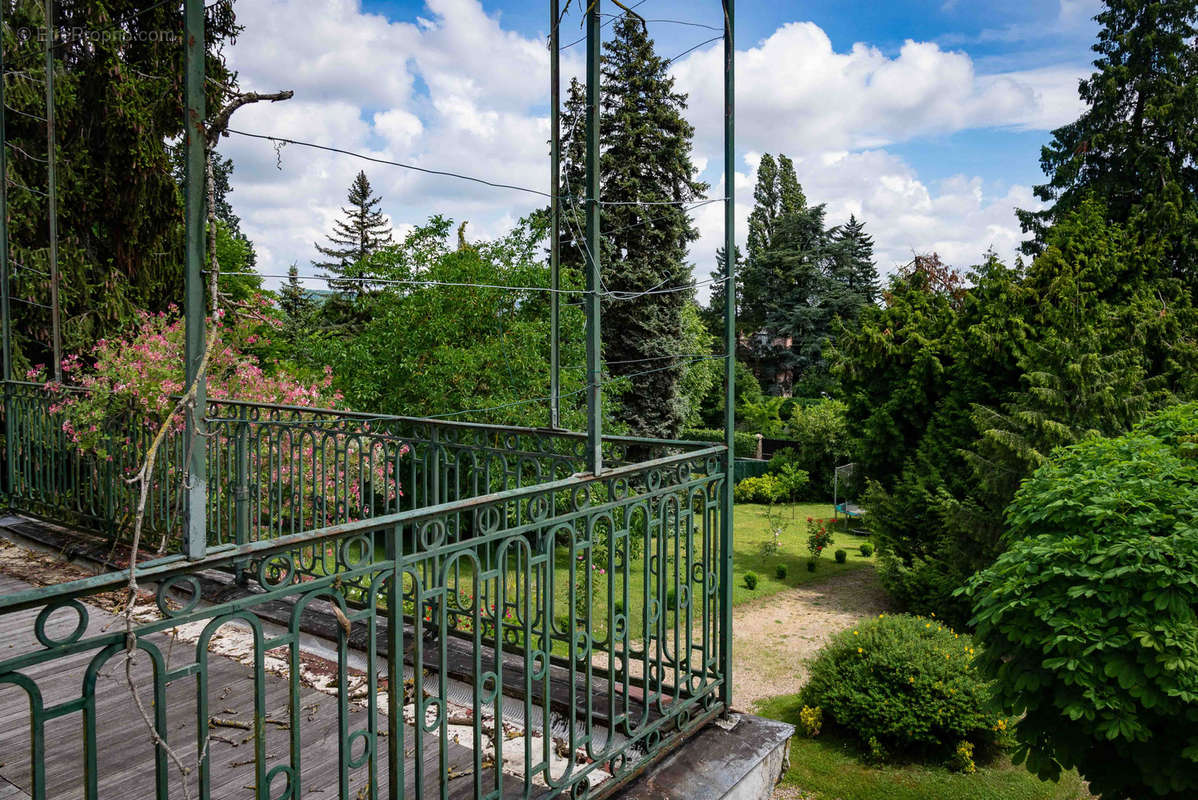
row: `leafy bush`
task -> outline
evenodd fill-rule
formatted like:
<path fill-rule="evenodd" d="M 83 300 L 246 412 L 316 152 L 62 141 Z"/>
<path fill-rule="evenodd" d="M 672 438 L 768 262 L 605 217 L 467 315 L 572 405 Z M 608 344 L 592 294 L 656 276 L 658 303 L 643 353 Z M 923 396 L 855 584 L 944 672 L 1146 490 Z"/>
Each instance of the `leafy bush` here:
<path fill-rule="evenodd" d="M 969 583 L 965 593 L 973 599 L 978 637 L 989 649 L 979 666 L 993 678 L 1008 709 L 1023 713 L 1015 732 L 1029 769 L 1044 777 L 1057 776 L 1062 768 L 1076 767 L 1095 791 L 1108 798 L 1191 798 L 1198 795 L 1198 446 L 1198 403 L 1157 413 L 1124 437 L 1092 440 L 1061 450 L 1022 486 L 1008 510 L 1010 549 Z"/>
<path fill-rule="evenodd" d="M 842 564 L 846 563 L 847 559 L 847 552 L 843 549 L 837 549 L 834 554 L 834 556 L 836 563 Z"/>
<path fill-rule="evenodd" d="M 734 435 L 734 454 L 736 458 L 756 458 L 756 438 L 754 434 L 736 431 Z M 724 431 L 720 429 L 687 429 L 682 431 L 681 436 L 683 440 L 721 443 L 725 441 Z"/>
<path fill-rule="evenodd" d="M 746 587 L 750 590 L 755 590 L 759 580 L 757 574 L 749 570 L 744 576 L 744 582 Z"/>
<path fill-rule="evenodd" d="M 842 401 L 826 398 L 807 404 L 795 404 L 790 418 L 785 427 L 784 436 L 798 442 L 791 451 L 790 460 L 811 476 L 811 489 L 824 497 L 832 497 L 834 468 L 850 460 L 850 444 L 847 419 L 847 407 Z"/>
<path fill-rule="evenodd" d="M 859 546 L 859 551 L 862 557 L 867 558 L 873 556 L 874 549 L 872 545 L 868 543 L 865 543 Z"/>
<path fill-rule="evenodd" d="M 782 481 L 776 476 L 768 474 L 757 478 L 747 478 L 736 485 L 734 489 L 734 500 L 738 503 L 759 503 L 768 504 L 782 501 L 786 495 L 786 488 Z"/>
<path fill-rule="evenodd" d="M 775 572 L 776 578 L 780 580 L 785 580 L 788 575 L 788 565 L 784 562 L 776 565 Z"/>
<path fill-rule="evenodd" d="M 876 757 L 913 757 L 943 761 L 949 759 L 963 741 L 985 750 L 994 750 L 1007 723 L 996 713 L 991 686 L 973 665 L 973 644 L 969 636 L 957 633 L 933 619 L 884 615 L 833 636 L 812 663 L 809 680 L 800 694 L 803 704 L 822 708 L 826 724 L 832 724 Z"/>

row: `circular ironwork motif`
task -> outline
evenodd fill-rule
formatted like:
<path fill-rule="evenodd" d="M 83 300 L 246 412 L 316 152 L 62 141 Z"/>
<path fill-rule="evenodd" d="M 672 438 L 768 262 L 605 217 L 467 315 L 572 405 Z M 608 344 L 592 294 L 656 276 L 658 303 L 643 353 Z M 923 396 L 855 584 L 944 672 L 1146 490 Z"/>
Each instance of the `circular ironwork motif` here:
<path fill-rule="evenodd" d="M 279 553 L 263 558 L 258 564 L 256 572 L 259 584 L 269 590 L 289 585 L 293 582 L 296 572 L 294 560 L 290 553 Z"/>
<path fill-rule="evenodd" d="M 359 729 L 348 736 L 346 743 L 346 749 L 349 754 L 347 761 L 347 766 L 352 769 L 356 769 L 365 765 L 371 756 L 373 748 L 369 730 L 365 729 Z M 359 739 L 363 741 L 362 752 L 356 756 L 353 755 L 353 750 L 355 743 Z"/>
<path fill-rule="evenodd" d="M 290 765 L 281 764 L 276 766 L 266 773 L 265 782 L 267 789 L 267 794 L 270 800 L 292 800 L 293 796 L 293 772 Z M 281 793 L 277 794 L 272 794 L 271 788 L 274 782 L 275 777 L 281 774 L 285 776 L 286 782 Z"/>
<path fill-rule="evenodd" d="M 197 577 L 193 575 L 175 575 L 159 583 L 156 593 L 156 604 L 159 610 L 164 616 L 171 617 L 188 613 L 196 607 L 201 597 L 201 588 Z M 186 584 L 190 589 L 189 600 L 177 610 L 173 610 L 168 606 L 167 601 L 169 594 L 181 584 Z"/>
<path fill-rule="evenodd" d="M 88 623 L 88 613 L 84 605 L 77 600 L 72 598 L 47 606 L 36 617 L 34 630 L 37 640 L 46 648 L 71 644 L 79 640 L 86 630 Z M 50 617 L 61 608 L 69 608 L 75 612 L 77 616 L 76 627 L 65 637 L 61 639 L 52 639 L 45 629 Z"/>

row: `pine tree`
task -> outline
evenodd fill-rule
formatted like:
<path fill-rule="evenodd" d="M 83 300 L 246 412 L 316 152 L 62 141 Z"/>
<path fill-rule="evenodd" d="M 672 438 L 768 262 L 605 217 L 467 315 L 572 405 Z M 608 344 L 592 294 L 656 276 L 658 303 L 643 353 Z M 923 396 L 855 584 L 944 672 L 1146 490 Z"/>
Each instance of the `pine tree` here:
<path fill-rule="evenodd" d="M 692 279 L 686 259 L 688 245 L 698 237 L 685 205 L 703 195 L 708 186 L 697 180 L 692 158 L 693 127 L 685 120 L 686 96 L 676 92 L 665 60 L 654 54 L 654 45 L 639 21 L 626 15 L 615 24 L 613 38 L 605 44 L 602 60 L 602 106 L 600 122 L 602 199 L 600 261 L 605 291 L 603 306 L 603 352 L 611 378 L 633 376 L 619 396 L 621 417 L 636 434 L 670 438 L 679 432 L 685 411 L 680 385 L 685 373 L 684 344 L 684 310 L 692 291 L 647 292 L 652 290 L 684 286 Z M 569 197 L 564 213 L 562 265 L 582 269 L 585 224 L 580 199 L 584 189 L 584 103 L 582 86 L 573 82 L 563 112 L 563 194 Z"/>
<path fill-rule="evenodd" d="M 299 280 L 297 266 L 293 263 L 288 270 L 288 278 L 279 291 L 279 306 L 284 315 L 284 330 L 289 339 L 294 342 L 310 326 L 315 308 L 315 304 L 312 297 Z"/>
<path fill-rule="evenodd" d="M 330 272 L 329 288 L 341 294 L 358 299 L 372 288 L 368 279 L 374 274 L 368 262 L 370 257 L 381 248 L 392 243 L 391 229 L 378 207 L 382 199 L 374 195 L 372 187 L 364 171 L 360 171 L 351 185 L 347 197 L 349 206 L 341 209 L 344 218 L 335 222 L 333 233 L 328 236 L 329 246 L 316 245 L 317 251 L 330 260 L 312 263 L 317 267 Z"/>
<path fill-rule="evenodd" d="M 1047 228 L 1077 208 L 1091 194 L 1106 203 L 1111 222 L 1136 224 L 1144 231 L 1169 241 L 1165 269 L 1188 280 L 1192 289 L 1198 290 L 1198 162 L 1198 52 L 1196 47 L 1198 7 L 1192 0 L 1106 0 L 1106 7 L 1096 18 L 1102 27 L 1094 50 L 1096 71 L 1079 85 L 1079 95 L 1088 107 L 1079 119 L 1054 131 L 1052 143 L 1042 149 L 1041 163 L 1049 182 L 1035 188 L 1036 195 L 1050 206 L 1042 211 L 1019 211 L 1022 227 L 1037 236 L 1025 249 L 1032 254 L 1041 252 Z"/>
<path fill-rule="evenodd" d="M 880 283 L 873 252 L 874 245 L 872 237 L 865 233 L 865 224 L 851 214 L 849 222 L 834 230 L 832 237 L 833 254 L 829 277 L 847 291 L 849 302 L 857 301 L 871 305 L 877 302 L 880 297 Z M 857 309 L 845 308 L 846 312 L 855 316 Z"/>
<path fill-rule="evenodd" d="M 709 305 L 702 312 L 702 317 L 710 332 L 721 341 L 723 340 L 727 281 L 725 273 L 725 249 L 722 247 L 717 249 L 715 270 L 711 273 Z M 745 261 L 738 245 L 735 249 L 735 300 L 738 313 L 742 303 L 742 290 L 743 282 L 742 273 Z"/>

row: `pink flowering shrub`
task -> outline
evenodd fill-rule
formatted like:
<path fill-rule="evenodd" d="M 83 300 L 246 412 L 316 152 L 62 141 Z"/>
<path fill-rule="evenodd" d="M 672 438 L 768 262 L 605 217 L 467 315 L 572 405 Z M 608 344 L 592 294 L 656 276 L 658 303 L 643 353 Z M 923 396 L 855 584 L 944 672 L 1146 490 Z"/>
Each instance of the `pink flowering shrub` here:
<path fill-rule="evenodd" d="M 369 516 L 380 500 L 391 503 L 401 494 L 395 460 L 407 452 L 407 445 L 379 442 L 368 435 L 349 436 L 341 432 L 305 436 L 295 425 L 274 427 L 262 413 L 260 421 L 238 422 L 236 408 L 209 405 L 209 449 L 214 461 L 234 447 L 236 435 L 248 438 L 249 477 L 257 518 L 251 520 L 252 539 Z M 30 371 L 28 378 L 45 384 L 50 411 L 71 444 L 102 461 L 117 462 L 129 478 L 135 473 L 150 441 L 187 388 L 184 384 L 184 323 L 173 307 L 168 313 L 144 314 L 127 336 L 98 342 L 86 359 L 76 353 L 63 360 L 65 387 L 48 381 L 44 367 Z M 267 298 L 258 295 L 247 312 L 214 320 L 219 334 L 206 372 L 208 401 L 234 400 L 317 409 L 343 409 L 343 397 L 332 389 L 332 370 L 327 366 L 320 380 L 304 381 L 276 361 L 268 360 L 274 334 L 283 324 Z M 184 414 L 175 415 L 154 478 L 156 491 L 177 491 L 182 478 L 177 441 L 185 425 Z M 233 492 L 227 469 L 211 492 Z"/>

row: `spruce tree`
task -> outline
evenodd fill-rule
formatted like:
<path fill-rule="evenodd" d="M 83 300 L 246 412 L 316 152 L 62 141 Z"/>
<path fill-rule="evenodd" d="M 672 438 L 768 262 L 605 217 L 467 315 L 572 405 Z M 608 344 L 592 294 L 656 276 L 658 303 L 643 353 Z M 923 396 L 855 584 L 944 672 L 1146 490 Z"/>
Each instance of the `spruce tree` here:
<path fill-rule="evenodd" d="M 391 228 L 378 208 L 382 198 L 374 195 L 373 189 L 364 171 L 360 171 L 351 185 L 348 194 L 348 207 L 341 208 L 344 218 L 336 221 L 327 246 L 315 245 L 318 252 L 329 260 L 312 263 L 317 267 L 329 271 L 329 285 L 332 290 L 355 299 L 361 297 L 372 287 L 368 279 L 374 274 L 368 259 L 381 248 L 392 243 Z"/>
<path fill-rule="evenodd" d="M 284 332 L 292 342 L 298 339 L 310 326 L 315 308 L 315 304 L 310 294 L 299 281 L 297 265 L 292 264 L 288 271 L 288 278 L 279 291 L 279 306 L 284 315 Z"/>
<path fill-rule="evenodd" d="M 1096 71 L 1079 85 L 1079 93 L 1087 108 L 1079 119 L 1054 131 L 1052 143 L 1042 149 L 1041 164 L 1049 180 L 1034 191 L 1049 206 L 1042 211 L 1019 211 L 1023 229 L 1037 234 L 1025 249 L 1034 254 L 1041 252 L 1047 228 L 1076 209 L 1092 194 L 1107 205 L 1111 221 L 1121 224 L 1131 223 L 1146 233 L 1165 238 L 1169 243 L 1163 271 L 1188 280 L 1191 289 L 1198 289 L 1198 270 L 1194 266 L 1198 250 L 1198 87 L 1198 6 L 1191 0 L 1106 0 L 1106 7 L 1096 18 L 1102 27 L 1094 50 Z"/>
<path fill-rule="evenodd" d="M 747 334 L 757 333 L 764 325 L 772 303 L 777 297 L 776 273 L 772 274 L 763 261 L 776 242 L 779 225 L 784 218 L 806 208 L 806 198 L 800 185 L 791 159 L 781 154 L 777 161 L 768 153 L 762 156 L 757 171 L 757 180 L 754 192 L 754 208 L 748 219 L 747 249 L 744 267 L 741 273 L 742 304 L 738 318 L 738 329 Z"/>
<path fill-rule="evenodd" d="M 692 299 L 692 291 L 654 291 L 684 286 L 692 279 L 686 259 L 688 245 L 698 237 L 685 205 L 701 197 L 708 187 L 697 179 L 692 157 L 693 127 L 685 120 L 686 96 L 675 91 L 668 62 L 658 56 L 641 22 L 627 15 L 616 21 L 613 38 L 605 44 L 602 60 L 601 156 L 600 165 L 602 192 L 600 261 L 604 287 L 602 345 L 610 378 L 632 377 L 618 394 L 620 416 L 635 434 L 670 438 L 679 433 L 685 411 L 680 385 L 687 369 L 684 354 L 684 308 Z M 582 87 L 576 82 L 571 85 L 563 115 L 563 194 L 569 197 L 564 214 L 562 260 L 563 266 L 582 269 L 585 225 L 581 197 L 584 190 L 584 107 Z"/>
<path fill-rule="evenodd" d="M 872 236 L 865 233 L 865 224 L 851 214 L 849 222 L 834 230 L 832 237 L 832 246 L 834 250 L 829 277 L 848 293 L 846 298 L 847 302 L 872 305 L 877 302 L 880 296 L 879 276 L 874 259 Z M 844 315 L 855 316 L 858 309 L 846 307 Z"/>

